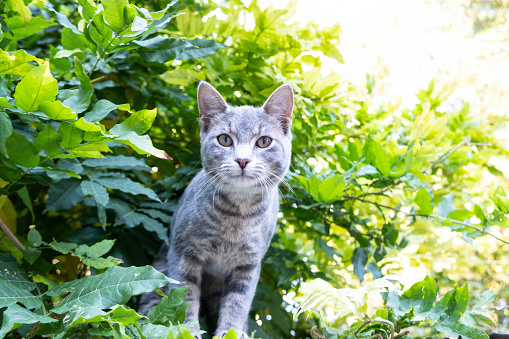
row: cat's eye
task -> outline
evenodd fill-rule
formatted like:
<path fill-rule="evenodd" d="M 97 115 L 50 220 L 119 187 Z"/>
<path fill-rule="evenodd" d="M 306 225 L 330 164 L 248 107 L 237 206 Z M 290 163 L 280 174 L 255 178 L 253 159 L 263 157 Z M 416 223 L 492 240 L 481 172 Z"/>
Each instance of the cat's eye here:
<path fill-rule="evenodd" d="M 218 136 L 218 141 L 222 146 L 227 147 L 232 146 L 233 142 L 231 137 L 230 136 L 226 134 L 221 134 L 223 135 Z"/>
<path fill-rule="evenodd" d="M 266 136 L 262 136 L 256 141 L 256 145 L 261 148 L 265 148 L 269 146 L 271 144 L 272 140 L 271 138 Z"/>

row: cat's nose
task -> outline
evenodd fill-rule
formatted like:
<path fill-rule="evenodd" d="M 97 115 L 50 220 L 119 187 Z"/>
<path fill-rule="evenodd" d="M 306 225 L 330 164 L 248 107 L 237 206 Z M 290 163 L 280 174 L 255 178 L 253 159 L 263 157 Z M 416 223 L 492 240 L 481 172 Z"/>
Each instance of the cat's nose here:
<path fill-rule="evenodd" d="M 244 169 L 250 161 L 249 159 L 239 159 L 235 160 L 237 161 L 241 169 Z"/>

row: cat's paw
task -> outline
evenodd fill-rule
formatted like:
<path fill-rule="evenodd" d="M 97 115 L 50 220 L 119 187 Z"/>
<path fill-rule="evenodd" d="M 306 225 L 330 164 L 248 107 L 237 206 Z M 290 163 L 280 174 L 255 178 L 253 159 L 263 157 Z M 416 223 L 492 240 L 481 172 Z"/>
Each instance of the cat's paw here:
<path fill-rule="evenodd" d="M 237 335 L 237 339 L 248 339 L 251 337 L 244 332 L 239 330 L 235 330 L 235 331 Z M 224 330 L 222 331 L 218 331 L 215 333 L 215 337 L 223 338 L 229 331 L 230 330 Z"/>

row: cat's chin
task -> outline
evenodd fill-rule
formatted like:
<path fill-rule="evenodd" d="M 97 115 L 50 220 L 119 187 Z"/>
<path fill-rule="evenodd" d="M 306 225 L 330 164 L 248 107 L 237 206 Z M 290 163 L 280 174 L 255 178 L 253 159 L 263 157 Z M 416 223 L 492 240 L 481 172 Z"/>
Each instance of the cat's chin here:
<path fill-rule="evenodd" d="M 263 190 L 267 191 L 267 188 L 261 188 L 263 187 L 259 180 L 256 177 L 245 174 L 238 175 L 234 175 L 229 178 L 226 184 L 222 190 L 231 191 L 254 193 L 259 193 Z"/>

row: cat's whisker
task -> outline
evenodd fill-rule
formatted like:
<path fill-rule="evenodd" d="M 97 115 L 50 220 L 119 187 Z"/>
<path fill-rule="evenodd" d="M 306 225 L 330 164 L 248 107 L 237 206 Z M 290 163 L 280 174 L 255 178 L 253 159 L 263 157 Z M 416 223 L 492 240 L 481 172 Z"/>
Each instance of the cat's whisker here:
<path fill-rule="evenodd" d="M 198 197 L 202 195 L 215 180 L 217 180 L 217 178 L 223 174 L 225 173 L 221 172 L 220 172 L 207 180 L 198 190 L 198 194 L 195 197 L 193 201 L 193 203 L 195 202 Z M 204 188 L 202 187 L 207 186 Z"/>
<path fill-rule="evenodd" d="M 271 171 L 268 170 L 264 168 L 264 171 L 269 174 L 275 177 L 280 180 L 280 182 L 284 184 L 293 195 L 297 198 L 295 191 L 293 189 L 285 179 L 279 176 Z"/>

